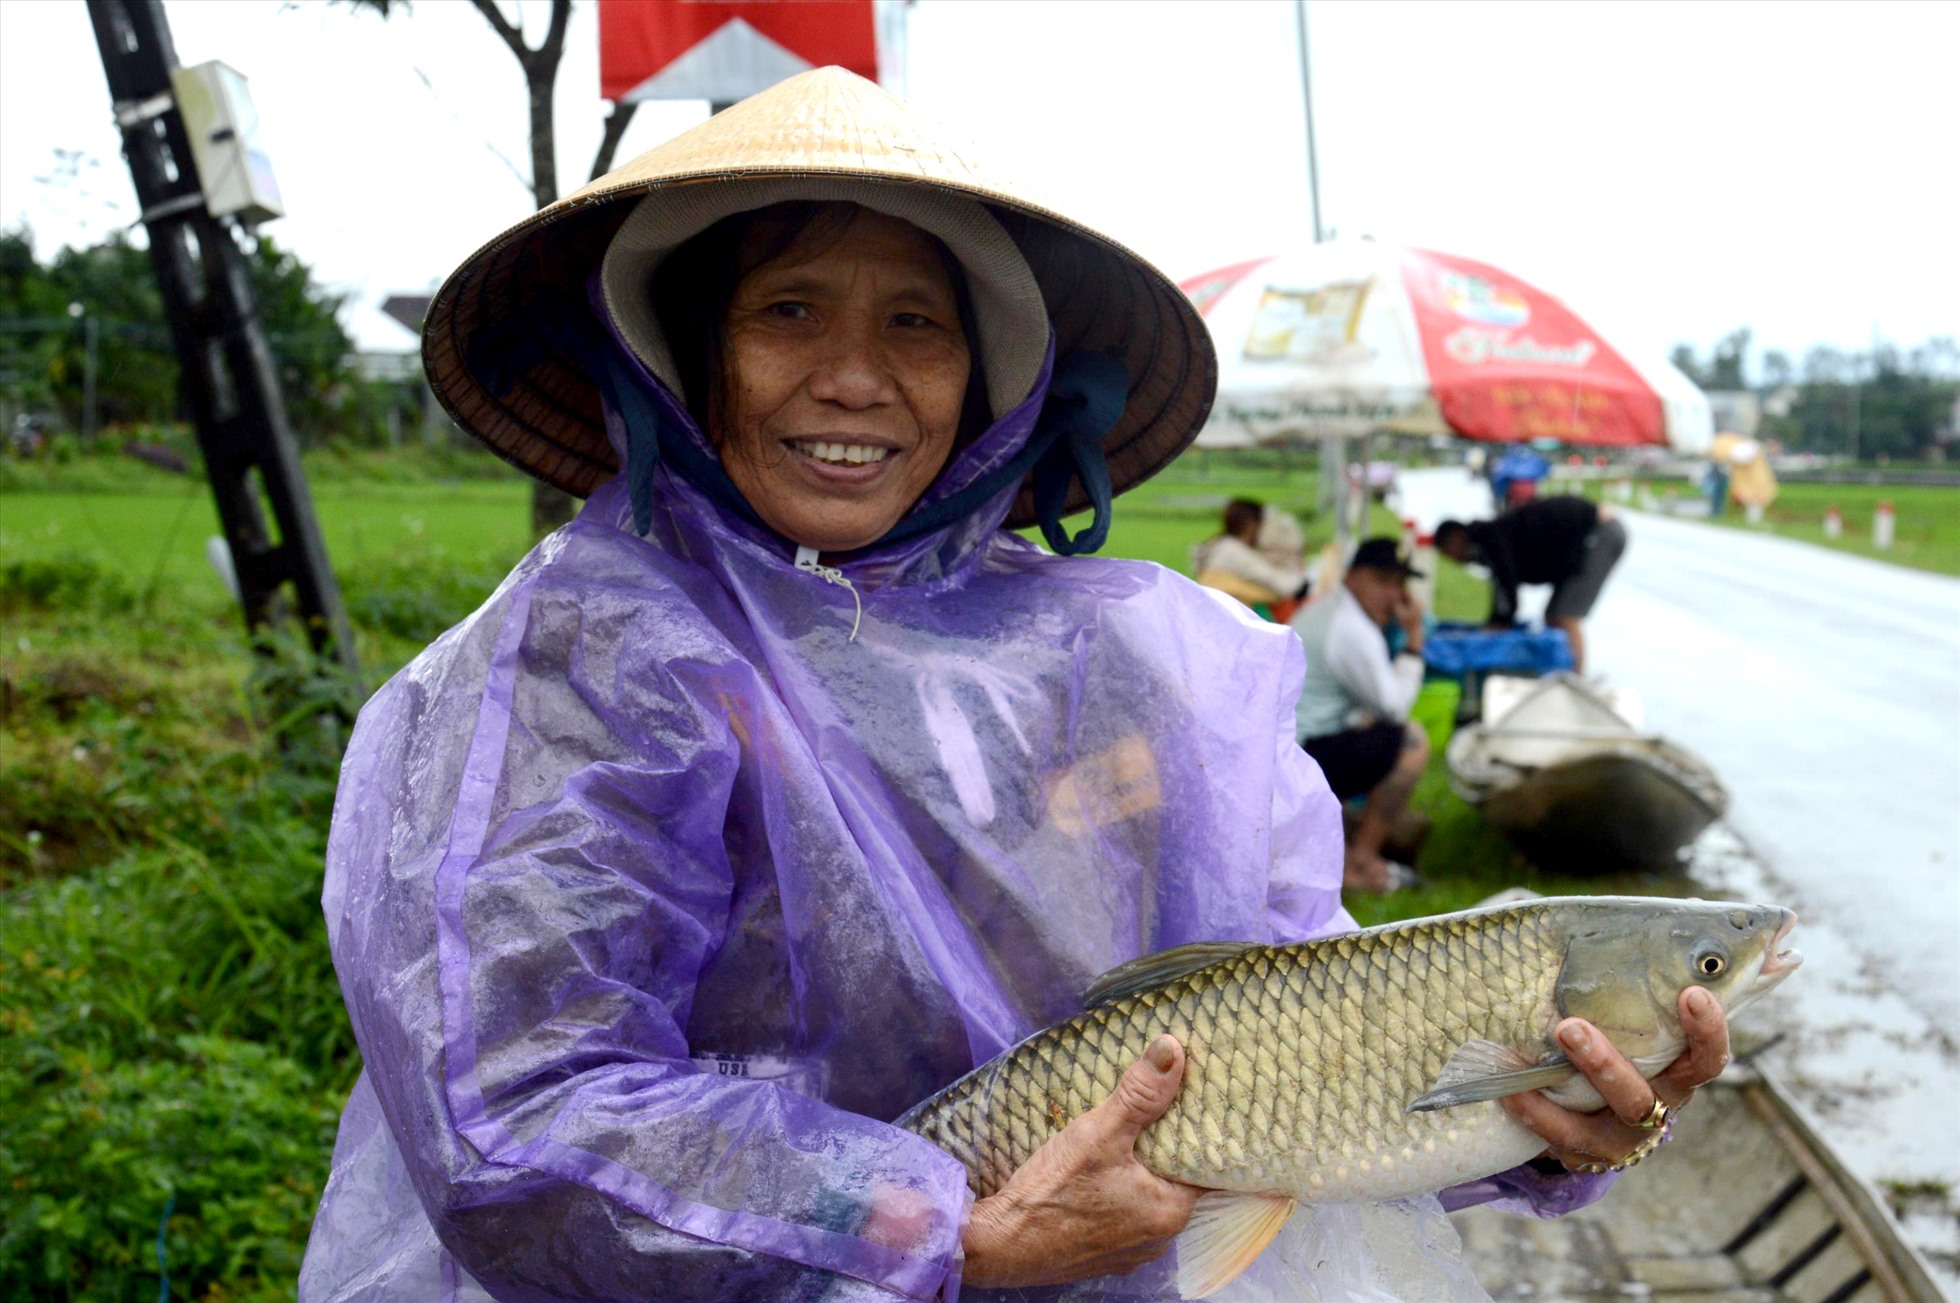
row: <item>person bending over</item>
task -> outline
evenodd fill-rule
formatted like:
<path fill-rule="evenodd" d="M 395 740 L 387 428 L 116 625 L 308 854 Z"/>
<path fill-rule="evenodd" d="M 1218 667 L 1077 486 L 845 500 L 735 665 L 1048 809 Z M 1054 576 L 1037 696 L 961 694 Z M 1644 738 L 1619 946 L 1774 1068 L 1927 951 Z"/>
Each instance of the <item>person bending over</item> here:
<path fill-rule="evenodd" d="M 1319 765 L 1336 797 L 1343 801 L 1366 792 L 1368 798 L 1359 827 L 1345 848 L 1344 887 L 1349 890 L 1388 891 L 1397 872 L 1382 855 L 1383 845 L 1426 765 L 1430 750 L 1425 732 L 1408 718 L 1423 678 L 1421 606 L 1407 586 L 1408 577 L 1419 577 L 1394 539 L 1375 537 L 1361 543 L 1339 588 L 1300 611 L 1290 623 L 1305 645 L 1308 669 L 1295 717 L 1302 746 Z M 1392 658 L 1383 632 L 1391 622 L 1400 624 L 1406 634 L 1403 650 Z"/>
<path fill-rule="evenodd" d="M 1582 624 L 1626 546 L 1626 529 L 1609 508 L 1575 496 L 1552 496 L 1520 505 L 1491 520 L 1467 524 L 1449 519 L 1440 524 L 1434 537 L 1438 551 L 1460 564 L 1477 562 L 1489 570 L 1492 586 L 1491 625 L 1508 627 L 1515 622 L 1517 587 L 1524 583 L 1555 585 L 1545 616 L 1547 625 L 1566 632 L 1577 672 L 1584 673 L 1586 661 Z"/>

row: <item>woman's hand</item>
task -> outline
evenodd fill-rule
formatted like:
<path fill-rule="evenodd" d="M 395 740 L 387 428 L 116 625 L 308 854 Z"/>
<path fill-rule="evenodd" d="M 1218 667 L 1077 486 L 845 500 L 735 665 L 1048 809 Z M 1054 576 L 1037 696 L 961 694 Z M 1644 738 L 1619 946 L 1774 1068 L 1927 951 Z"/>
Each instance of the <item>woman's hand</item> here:
<path fill-rule="evenodd" d="M 1651 1115 L 1656 1100 L 1677 1111 L 1699 1086 L 1718 1077 L 1731 1058 L 1726 1020 L 1715 997 L 1700 987 L 1692 987 L 1681 993 L 1677 1004 L 1687 1044 L 1679 1058 L 1649 1083 L 1593 1026 L 1578 1018 L 1564 1020 L 1555 1031 L 1568 1057 L 1607 1102 L 1606 1110 L 1584 1115 L 1560 1107 L 1535 1090 L 1502 1100 L 1514 1117 L 1548 1142 L 1548 1152 L 1569 1169 L 1622 1162 L 1653 1135 L 1652 1129 L 1638 1125 Z"/>
<path fill-rule="evenodd" d="M 1189 1219 L 1202 1189 L 1158 1177 L 1137 1161 L 1133 1150 L 1140 1132 L 1168 1109 L 1180 1085 L 1185 1063 L 1182 1047 L 1171 1035 L 1160 1036 L 1125 1073 L 1108 1100 L 1073 1121 L 1036 1151 L 999 1192 L 975 1203 L 964 1239 L 964 1282 L 980 1288 L 1060 1283 L 1099 1276 L 1127 1274 L 1162 1255 Z"/>

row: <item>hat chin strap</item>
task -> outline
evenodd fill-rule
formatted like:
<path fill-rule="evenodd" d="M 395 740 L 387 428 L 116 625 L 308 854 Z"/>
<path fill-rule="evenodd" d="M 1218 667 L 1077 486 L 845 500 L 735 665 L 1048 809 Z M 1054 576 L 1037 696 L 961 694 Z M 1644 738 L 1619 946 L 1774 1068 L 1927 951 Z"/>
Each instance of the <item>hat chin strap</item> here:
<path fill-rule="evenodd" d="M 1103 441 L 1126 407 L 1129 391 L 1127 371 L 1116 359 L 1101 354 L 1075 352 L 1058 362 L 1034 437 L 1039 441 L 1046 430 L 1048 445 L 1034 466 L 1031 487 L 1033 503 L 1044 538 L 1055 552 L 1063 556 L 1094 553 L 1106 542 L 1112 516 L 1113 489 Z M 1072 481 L 1080 481 L 1093 509 L 1092 522 L 1070 538 L 1060 521 Z"/>

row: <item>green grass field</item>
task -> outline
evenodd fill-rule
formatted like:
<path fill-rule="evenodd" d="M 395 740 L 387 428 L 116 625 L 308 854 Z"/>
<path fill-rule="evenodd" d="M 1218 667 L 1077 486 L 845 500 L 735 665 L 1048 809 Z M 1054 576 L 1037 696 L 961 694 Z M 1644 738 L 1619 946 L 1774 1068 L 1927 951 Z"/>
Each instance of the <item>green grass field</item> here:
<path fill-rule="evenodd" d="M 161 492 L 41 493 L 0 495 L 0 559 L 82 557 L 120 570 L 143 589 L 175 589 L 194 602 L 226 600 L 222 584 L 206 560 L 206 539 L 221 532 L 208 488 L 199 481 L 171 478 Z M 524 483 L 472 483 L 454 484 L 362 485 L 327 483 L 315 488 L 315 503 L 328 551 L 337 572 L 354 572 L 375 561 L 413 553 L 436 562 L 459 562 L 475 567 L 491 560 L 507 568 L 528 545 L 529 493 Z"/>
<path fill-rule="evenodd" d="M 1784 482 L 1760 524 L 1749 523 L 1743 510 L 1732 503 L 1721 517 L 1691 519 L 1721 527 L 1771 535 L 1912 568 L 1960 576 L 1960 487 L 1921 485 L 1836 485 Z M 1896 517 L 1894 546 L 1881 550 L 1872 543 L 1872 520 L 1879 502 L 1891 502 Z M 1841 536 L 1833 541 L 1824 535 L 1825 513 L 1836 506 L 1844 522 Z M 1655 485 L 1655 492 L 1685 498 L 1696 495 L 1692 486 L 1682 483 Z M 1602 481 L 1584 481 L 1582 491 L 1597 501 L 1602 496 Z"/>
<path fill-rule="evenodd" d="M 1783 483 L 1760 525 L 1750 525 L 1741 511 L 1734 508 L 1713 521 L 1720 526 L 1765 533 L 1914 568 L 1960 576 L 1960 487 L 1909 485 L 1884 486 Z M 1882 551 L 1872 544 L 1872 521 L 1879 502 L 1891 502 L 1895 515 L 1895 543 Z M 1824 517 L 1830 507 L 1836 507 L 1843 519 L 1843 534 L 1834 541 L 1824 535 Z"/>

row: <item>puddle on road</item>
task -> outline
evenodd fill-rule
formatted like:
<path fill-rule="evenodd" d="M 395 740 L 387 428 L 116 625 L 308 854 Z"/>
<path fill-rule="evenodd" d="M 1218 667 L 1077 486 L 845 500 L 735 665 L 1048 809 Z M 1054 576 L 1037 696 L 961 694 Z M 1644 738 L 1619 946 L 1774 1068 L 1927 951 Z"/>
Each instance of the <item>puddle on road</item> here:
<path fill-rule="evenodd" d="M 1820 916 L 1731 830 L 1717 824 L 1694 845 L 1687 878 L 1663 876 L 1636 890 L 1777 903 L 1797 909 L 1801 920 L 1791 939 L 1806 957 L 1802 970 L 1743 1016 L 1736 1039 L 1738 1051 L 1777 1037 L 1758 1060 L 1817 1121 L 1819 1131 L 1850 1167 L 1885 1193 L 1907 1237 L 1927 1257 L 1946 1292 L 1960 1299 L 1960 1128 L 1953 1124 L 1960 1101 L 1960 1048 L 1904 999 L 1884 969 L 1882 939 L 1864 937 L 1859 947 Z"/>

